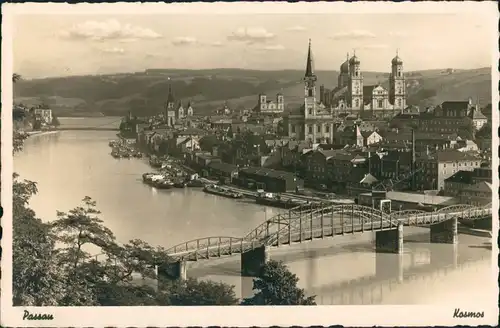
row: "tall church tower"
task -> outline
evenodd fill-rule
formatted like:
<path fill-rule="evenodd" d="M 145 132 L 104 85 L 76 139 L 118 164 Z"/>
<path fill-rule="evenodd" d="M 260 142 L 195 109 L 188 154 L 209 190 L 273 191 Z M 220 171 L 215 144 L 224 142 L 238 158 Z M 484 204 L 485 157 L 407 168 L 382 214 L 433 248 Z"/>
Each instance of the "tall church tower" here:
<path fill-rule="evenodd" d="M 316 116 L 316 85 L 317 77 L 314 73 L 314 65 L 312 52 L 311 47 L 311 41 L 309 38 L 308 58 L 307 56 L 306 69 L 304 79 L 305 87 L 304 110 L 305 110 L 304 114 L 306 118 L 309 116 Z"/>
<path fill-rule="evenodd" d="M 175 103 L 175 99 L 173 95 L 171 85 L 169 85 L 169 90 L 167 99 L 166 108 L 168 110 L 173 110 L 174 108 Z"/>
<path fill-rule="evenodd" d="M 360 69 L 360 62 L 354 53 L 353 57 L 349 61 L 349 93 L 350 97 L 349 101 L 350 101 L 349 105 L 352 110 L 361 110 L 363 106 L 363 78 Z"/>
<path fill-rule="evenodd" d="M 391 72 L 389 80 L 390 87 L 389 90 L 389 100 L 391 104 L 393 104 L 395 110 L 401 110 L 406 108 L 406 91 L 405 80 L 403 70 L 403 63 L 401 59 L 396 52 L 396 57 L 392 58 L 391 68 Z"/>

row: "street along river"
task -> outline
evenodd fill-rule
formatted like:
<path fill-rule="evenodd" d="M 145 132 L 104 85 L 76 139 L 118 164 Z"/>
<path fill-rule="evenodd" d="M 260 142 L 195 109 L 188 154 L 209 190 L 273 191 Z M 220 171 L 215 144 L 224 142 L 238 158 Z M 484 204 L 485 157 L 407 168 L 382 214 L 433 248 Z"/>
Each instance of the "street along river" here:
<path fill-rule="evenodd" d="M 39 217 L 45 220 L 54 220 L 57 210 L 66 211 L 78 206 L 84 196 L 93 197 L 102 213 L 101 217 L 121 242 L 137 238 L 154 245 L 169 247 L 188 240 L 209 236 L 243 236 L 259 224 L 282 210 L 257 205 L 249 200 L 233 200 L 207 194 L 198 189 L 156 190 L 142 183 L 141 174 L 152 170 L 145 159 L 115 159 L 110 156 L 109 140 L 117 138 L 114 131 L 62 131 L 54 134 L 33 136 L 26 143 L 24 151 L 14 157 L 14 170 L 23 178 L 38 182 L 39 194 L 33 197 L 31 205 Z M 299 278 L 299 283 L 308 294 L 316 295 L 317 304 L 447 304 L 458 299 L 491 302 L 487 297 L 495 289 L 496 279 L 493 273 L 491 238 L 460 234 L 458 245 L 430 244 L 428 230 L 424 228 L 405 228 L 404 252 L 401 256 L 390 254 L 375 254 L 372 243 L 373 233 L 344 236 L 271 250 L 271 259 L 284 261 Z M 240 256 L 190 263 L 188 267 L 188 277 L 221 281 L 234 285 L 237 296 L 249 296 L 252 292 L 252 278 L 240 277 Z"/>

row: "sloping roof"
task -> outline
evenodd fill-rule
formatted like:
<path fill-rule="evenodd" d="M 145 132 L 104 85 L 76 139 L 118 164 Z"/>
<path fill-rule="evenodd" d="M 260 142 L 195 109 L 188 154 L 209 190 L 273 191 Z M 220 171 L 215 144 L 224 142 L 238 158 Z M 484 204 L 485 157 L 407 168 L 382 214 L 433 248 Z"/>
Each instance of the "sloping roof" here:
<path fill-rule="evenodd" d="M 210 162 L 208 166 L 209 168 L 217 170 L 228 173 L 231 173 L 238 170 L 238 167 L 235 165 L 227 163 L 221 162 Z"/>
<path fill-rule="evenodd" d="M 461 152 L 456 150 L 442 150 L 444 151 L 439 151 L 436 153 L 437 159 L 440 162 L 451 162 L 455 161 L 474 160 L 478 160 L 478 158 L 477 157 L 465 152 Z"/>
<path fill-rule="evenodd" d="M 481 181 L 474 184 L 467 186 L 464 187 L 464 190 L 475 191 L 488 192 L 492 192 L 492 184 L 488 182 L 484 181 Z"/>
<path fill-rule="evenodd" d="M 360 183 L 364 184 L 368 184 L 371 185 L 379 181 L 372 175 L 369 173 L 367 174 L 366 174 L 360 182 Z"/>
<path fill-rule="evenodd" d="M 339 150 L 345 147 L 344 145 L 340 145 L 336 144 L 335 145 L 331 144 L 320 144 L 319 146 L 318 144 L 318 149 L 320 149 L 324 151 L 329 150 Z"/>
<path fill-rule="evenodd" d="M 206 159 L 217 159 L 219 158 L 208 153 L 197 153 L 195 156 L 199 158 Z"/>
<path fill-rule="evenodd" d="M 450 177 L 446 179 L 445 178 L 445 182 L 459 183 L 468 184 L 472 184 L 473 179 L 473 172 L 471 171 L 458 171 Z"/>
<path fill-rule="evenodd" d="M 361 135 L 365 138 L 367 138 L 371 136 L 371 135 L 375 133 L 375 134 L 380 135 L 377 132 L 373 131 L 361 131 Z"/>
<path fill-rule="evenodd" d="M 451 109 L 455 110 L 458 109 L 467 109 L 470 104 L 469 101 L 446 101 L 441 104 L 441 108 L 446 110 Z"/>
<path fill-rule="evenodd" d="M 243 172 L 249 174 L 262 176 L 266 176 L 276 178 L 296 178 L 295 174 L 293 173 L 288 172 L 284 171 L 280 171 L 266 168 L 248 167 L 245 167 L 240 169 L 240 172 Z"/>
<path fill-rule="evenodd" d="M 387 192 L 386 198 L 391 200 L 396 201 L 411 203 L 419 203 L 425 205 L 446 206 L 458 204 L 460 203 L 459 199 L 453 198 L 454 197 L 440 196 L 430 195 L 415 193 L 399 192 L 393 191 Z"/>
<path fill-rule="evenodd" d="M 312 145 L 310 141 L 302 141 L 290 140 L 287 145 L 287 147 L 291 150 L 298 149 L 296 150 L 300 152 L 304 149 L 307 149 L 312 147 Z"/>
<path fill-rule="evenodd" d="M 207 132 L 201 129 L 193 128 L 185 128 L 187 129 L 178 132 L 179 135 L 205 135 L 206 133 Z"/>
<path fill-rule="evenodd" d="M 350 153 L 345 151 L 335 151 L 335 152 L 330 158 L 329 156 L 329 160 L 337 160 L 352 161 L 355 159 L 361 159 L 364 157 L 359 157 L 359 155 L 354 153 Z"/>
<path fill-rule="evenodd" d="M 474 110 L 472 113 L 472 119 L 477 119 L 475 120 L 481 119 L 485 120 L 488 118 L 479 110 Z"/>
<path fill-rule="evenodd" d="M 405 163 L 410 163 L 411 161 L 412 156 L 411 152 L 397 151 L 389 151 L 387 154 L 382 157 L 382 160 L 387 162 L 392 161 L 399 161 Z"/>
<path fill-rule="evenodd" d="M 324 155 L 326 159 L 328 159 L 334 156 L 340 151 L 338 150 L 324 150 L 320 149 L 319 151 L 318 149 L 318 152 L 323 154 Z"/>

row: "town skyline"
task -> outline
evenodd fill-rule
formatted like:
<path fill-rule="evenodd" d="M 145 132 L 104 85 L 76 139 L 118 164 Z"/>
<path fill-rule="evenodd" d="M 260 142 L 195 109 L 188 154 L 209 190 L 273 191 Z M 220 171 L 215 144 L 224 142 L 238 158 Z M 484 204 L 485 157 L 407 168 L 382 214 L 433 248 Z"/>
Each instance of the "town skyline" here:
<path fill-rule="evenodd" d="M 391 60 L 398 52 L 404 63 L 404 71 L 435 69 L 468 69 L 491 67 L 490 34 L 489 26 L 479 13 L 450 14 L 346 14 L 302 15 L 298 14 L 242 15 L 116 15 L 112 16 L 78 15 L 21 15 L 16 18 L 13 43 L 14 58 L 13 69 L 26 78 L 38 78 L 62 76 L 129 73 L 153 69 L 223 69 L 228 68 L 262 70 L 302 70 L 305 62 L 308 43 L 311 38 L 316 70 L 337 71 L 349 52 L 350 57 L 355 51 L 361 62 L 361 71 L 389 72 Z M 45 44 L 33 51 L 32 47 L 37 44 Z"/>

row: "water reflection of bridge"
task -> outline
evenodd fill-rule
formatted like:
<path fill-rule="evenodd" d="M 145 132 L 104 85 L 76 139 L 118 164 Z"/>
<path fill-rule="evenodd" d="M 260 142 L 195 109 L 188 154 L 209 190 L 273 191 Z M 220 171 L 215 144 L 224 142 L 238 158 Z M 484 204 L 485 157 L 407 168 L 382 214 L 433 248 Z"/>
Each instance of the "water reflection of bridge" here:
<path fill-rule="evenodd" d="M 479 262 L 491 259 L 491 252 L 478 253 L 472 254 L 470 246 L 461 247 L 459 251 L 459 245 L 440 245 L 439 249 L 416 249 L 404 254 L 375 254 L 375 275 L 366 276 L 352 280 L 319 287 L 308 288 L 308 293 L 316 296 L 317 303 L 327 305 L 349 305 L 378 304 L 383 302 L 384 296 L 388 294 L 405 283 L 416 281 L 426 281 L 438 279 L 458 270 L 462 271 L 475 265 Z M 405 268 L 404 261 L 405 257 L 410 259 L 410 265 Z M 244 292 L 248 293 L 248 286 L 244 286 Z M 424 263 L 418 263 L 420 258 Z"/>

